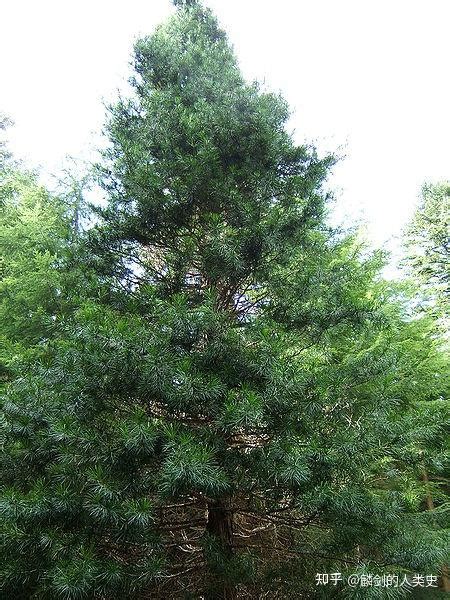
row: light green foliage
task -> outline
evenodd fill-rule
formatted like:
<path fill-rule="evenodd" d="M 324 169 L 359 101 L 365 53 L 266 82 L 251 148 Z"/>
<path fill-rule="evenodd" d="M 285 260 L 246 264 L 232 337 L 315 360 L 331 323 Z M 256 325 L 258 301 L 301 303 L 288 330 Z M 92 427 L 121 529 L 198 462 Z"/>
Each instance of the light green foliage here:
<path fill-rule="evenodd" d="M 10 120 L 4 115 L 0 113 L 0 134 L 2 137 L 0 140 L 0 173 L 4 171 L 11 162 L 11 154 L 7 147 L 6 141 L 3 137 L 8 128 L 12 124 Z"/>
<path fill-rule="evenodd" d="M 0 196 L 1 200 L 0 223 L 0 322 L 2 354 L 2 370 L 8 369 L 12 357 L 49 338 L 53 330 L 55 321 L 61 313 L 64 302 L 61 296 L 61 277 L 56 268 L 63 242 L 69 232 L 64 217 L 64 206 L 48 194 L 46 190 L 38 184 L 34 175 L 15 168 L 8 168 L 0 173 Z"/>
<path fill-rule="evenodd" d="M 444 301 L 448 300 L 449 294 L 450 262 L 449 258 L 450 248 L 450 181 L 436 184 L 425 184 L 422 189 L 422 201 L 406 231 L 405 242 L 407 253 L 406 261 L 412 272 L 413 276 L 418 278 L 420 282 L 429 288 Z"/>
<path fill-rule="evenodd" d="M 433 480 L 427 485 L 432 502 L 439 504 L 446 500 L 443 491 L 449 480 L 444 478 L 448 464 L 448 448 L 444 448 L 443 437 L 438 426 L 448 421 L 448 370 L 449 356 L 448 337 L 449 331 L 448 312 L 450 249 L 450 182 L 442 182 L 437 184 L 425 184 L 422 189 L 422 201 L 405 233 L 405 247 L 407 251 L 405 263 L 415 283 L 414 289 L 419 302 L 415 312 L 416 321 L 410 325 L 413 331 L 420 332 L 420 337 L 406 342 L 415 343 L 419 373 L 425 383 L 423 393 L 418 395 L 418 399 L 423 400 L 416 408 L 411 417 L 424 430 L 428 430 L 428 438 L 420 450 L 423 457 L 423 467 L 427 476 Z M 440 350 L 433 362 L 433 356 L 428 355 L 429 347 L 433 344 Z M 433 423 L 438 430 L 431 428 L 428 423 Z M 416 377 L 416 387 L 421 378 Z"/>
<path fill-rule="evenodd" d="M 406 422 L 404 438 L 406 453 L 421 460 L 417 475 L 422 483 L 419 494 L 411 490 L 411 501 L 418 496 L 423 502 L 422 506 L 427 510 L 434 525 L 448 526 L 448 487 L 449 457 L 448 438 L 445 427 L 448 423 L 449 407 L 449 377 L 448 373 L 449 357 L 449 331 L 448 308 L 449 293 L 450 187 L 449 181 L 436 184 L 425 184 L 422 189 L 422 201 L 405 233 L 405 246 L 407 251 L 405 263 L 414 281 L 415 297 L 419 299 L 414 316 L 416 320 L 412 324 L 412 333 L 419 332 L 419 337 L 406 342 L 416 344 L 417 368 L 413 381 L 418 395 L 412 409 L 404 417 Z M 445 591 L 450 591 L 450 581 L 447 576 L 443 586 Z M 417 390 L 419 380 L 424 381 L 425 385 Z M 430 346 L 434 346 L 438 352 L 430 353 Z M 443 562 L 448 562 L 448 557 L 443 557 Z M 444 571 L 448 572 L 448 568 L 444 566 Z"/>

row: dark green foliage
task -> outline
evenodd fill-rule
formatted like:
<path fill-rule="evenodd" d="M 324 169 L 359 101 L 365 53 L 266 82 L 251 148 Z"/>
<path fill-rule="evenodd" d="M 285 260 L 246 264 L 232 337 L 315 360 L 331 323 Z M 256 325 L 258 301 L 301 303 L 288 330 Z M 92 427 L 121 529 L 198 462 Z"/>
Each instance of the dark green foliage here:
<path fill-rule="evenodd" d="M 87 276 L 83 302 L 38 360 L 7 390 L 2 465 L 2 591 L 5 597 L 46 598 L 312 598 L 323 592 L 315 587 L 315 572 L 436 572 L 446 552 L 438 518 L 420 511 L 425 494 L 417 477 L 428 437 L 440 438 L 440 426 L 415 419 L 413 407 L 431 391 L 445 391 L 440 355 L 432 339 L 426 345 L 421 323 L 408 322 L 395 292 L 377 279 L 383 256 L 366 254 L 353 237 L 340 238 L 324 225 L 327 195 L 322 186 L 334 158 L 319 158 L 313 148 L 295 146 L 285 128 L 289 112 L 283 99 L 244 82 L 225 36 L 210 12 L 195 2 L 177 2 L 178 11 L 166 24 L 136 45 L 134 97 L 111 108 L 108 130 L 111 143 L 99 172 L 110 202 L 76 254 Z M 336 596 L 348 597 L 348 590 L 338 588 Z"/>

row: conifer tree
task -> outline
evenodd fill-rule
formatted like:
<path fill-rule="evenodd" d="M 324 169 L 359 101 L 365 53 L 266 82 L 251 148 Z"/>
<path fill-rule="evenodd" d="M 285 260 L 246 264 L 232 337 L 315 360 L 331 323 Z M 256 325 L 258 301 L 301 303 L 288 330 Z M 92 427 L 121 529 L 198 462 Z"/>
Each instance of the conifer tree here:
<path fill-rule="evenodd" d="M 83 196 L 83 186 L 87 187 L 88 177 L 79 178 L 66 169 L 66 180 L 59 182 L 58 193 L 52 193 L 40 183 L 38 173 L 29 170 L 9 152 L 6 141 L 0 141 L 0 379 L 10 379 L 17 370 L 22 356 L 31 355 L 43 348 L 46 342 L 55 335 L 62 319 L 73 311 L 79 296 L 83 296 L 89 277 L 87 270 L 76 269 L 70 254 L 75 255 L 81 227 L 81 221 L 87 210 L 87 206 Z M 11 122 L 0 116 L 0 130 L 5 131 Z"/>
<path fill-rule="evenodd" d="M 437 355 L 444 369 L 434 369 L 435 382 L 440 371 L 447 372 L 449 361 L 449 326 L 448 311 L 450 250 L 449 246 L 450 232 L 449 210 L 450 206 L 450 183 L 444 181 L 436 184 L 427 183 L 422 186 L 422 200 L 405 232 L 404 241 L 406 252 L 404 263 L 408 273 L 414 280 L 417 325 L 422 329 L 422 342 L 429 345 L 431 340 L 438 350 Z M 416 441 L 416 450 L 421 456 L 419 476 L 423 483 L 424 496 L 424 507 L 434 515 L 439 516 L 448 504 L 448 447 L 445 436 L 438 429 L 433 434 L 432 430 L 424 441 L 419 435 Z M 449 388 L 448 383 L 442 387 L 429 386 L 427 397 L 416 403 L 408 416 L 422 427 L 427 423 L 447 423 L 449 411 Z M 445 592 L 450 592 L 450 579 L 448 575 L 448 568 L 445 563 L 441 568 L 442 576 L 442 587 Z"/>
<path fill-rule="evenodd" d="M 450 182 L 443 181 L 435 184 L 427 183 L 422 186 L 421 201 L 404 233 L 404 239 L 405 257 L 403 263 L 409 276 L 414 280 L 418 295 L 421 299 L 421 310 L 432 317 L 437 335 L 443 335 L 447 340 L 447 350 L 450 325 L 448 314 L 448 303 L 450 292 L 450 216 Z"/>
<path fill-rule="evenodd" d="M 11 154 L 8 149 L 5 139 L 0 139 L 0 172 L 2 172 L 6 169 L 9 162 L 11 158 Z M 4 133 L 11 124 L 11 121 L 4 115 L 0 112 L 0 132 L 3 137 Z"/>
<path fill-rule="evenodd" d="M 52 335 L 56 327 L 56 319 L 61 317 L 67 307 L 68 299 L 63 293 L 63 275 L 56 265 L 62 260 L 63 250 L 69 238 L 69 226 L 65 205 L 38 183 L 36 175 L 26 170 L 9 157 L 0 170 L 0 369 L 1 377 L 11 378 L 14 370 L 13 363 L 23 354 L 35 349 Z"/>
<path fill-rule="evenodd" d="M 423 285 L 434 288 L 439 294 L 448 299 L 449 291 L 449 259 L 450 249 L 449 245 L 450 233 L 450 182 L 442 182 L 435 184 L 423 184 L 421 202 L 405 233 L 405 244 L 407 251 L 406 261 L 416 277 L 420 280 Z"/>
<path fill-rule="evenodd" d="M 98 285 L 38 362 L 9 388 L 5 404 L 2 513 L 2 590 L 5 597 L 82 599 L 151 598 L 327 598 L 331 590 L 315 586 L 316 572 L 430 572 L 443 562 L 444 545 L 439 532 L 429 525 L 406 484 L 415 482 L 402 412 L 411 405 L 414 349 L 404 349 L 407 327 L 385 288 L 375 280 L 382 261 L 378 254 L 364 258 L 354 239 L 335 235 L 324 225 L 327 197 L 323 184 L 334 158 L 319 159 L 313 147 L 296 146 L 286 131 L 288 108 L 281 98 L 244 81 L 231 48 L 212 14 L 196 1 L 177 1 L 175 16 L 135 46 L 134 96 L 112 107 L 107 129 L 111 142 L 100 173 L 110 203 L 100 211 L 101 223 L 89 232 L 81 255 L 84 266 L 98 273 Z M 339 586 L 332 592 L 348 598 L 348 589 Z M 428 372 L 419 377 L 423 390 L 427 385 Z"/>

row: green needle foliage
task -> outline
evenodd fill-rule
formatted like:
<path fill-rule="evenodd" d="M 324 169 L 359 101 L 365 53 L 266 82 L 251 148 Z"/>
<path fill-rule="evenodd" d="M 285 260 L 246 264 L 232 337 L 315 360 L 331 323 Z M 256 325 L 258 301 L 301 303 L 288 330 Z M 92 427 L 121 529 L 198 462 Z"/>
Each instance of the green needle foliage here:
<path fill-rule="evenodd" d="M 97 296 L 100 282 L 85 268 L 77 270 L 73 257 L 77 254 L 82 218 L 87 210 L 83 198 L 82 181 L 75 184 L 75 180 L 67 182 L 60 189 L 59 195 L 52 194 L 39 183 L 37 174 L 27 170 L 9 153 L 5 142 L 0 142 L 0 384 L 9 380 L 22 370 L 21 359 L 43 352 L 48 341 L 54 337 L 66 317 L 72 313 L 80 298 L 94 280 Z M 0 119 L 0 130 L 5 130 L 10 123 L 5 119 Z"/>
<path fill-rule="evenodd" d="M 450 259 L 449 255 L 450 225 L 450 185 L 448 181 L 435 184 L 424 184 L 422 188 L 422 200 L 405 232 L 404 243 L 407 251 L 404 263 L 409 275 L 413 278 L 419 302 L 416 309 L 423 329 L 427 332 L 428 339 L 432 337 L 440 348 L 444 374 L 449 362 L 449 325 L 448 312 Z M 422 468 L 420 474 L 425 492 L 424 508 L 433 515 L 445 513 L 449 506 L 448 499 L 449 486 L 448 471 L 448 438 L 442 434 L 442 425 L 448 422 L 449 406 L 448 389 L 430 386 L 427 402 L 417 402 L 409 417 L 423 431 L 429 431 L 424 443 L 415 445 L 422 458 Z M 447 566 L 443 564 L 442 571 L 444 592 L 450 592 L 450 580 Z M 429 428 L 428 423 L 436 423 L 434 428 Z M 422 364 L 427 368 L 427 363 L 425 358 Z"/>
<path fill-rule="evenodd" d="M 329 598 L 315 583 L 315 572 L 432 573 L 444 562 L 445 544 L 437 517 L 420 510 L 424 495 L 416 473 L 421 464 L 420 444 L 441 425 L 405 419 L 418 397 L 426 397 L 431 386 L 444 390 L 439 351 L 431 339 L 427 345 L 418 324 L 408 319 L 400 298 L 377 278 L 384 257 L 366 252 L 355 239 L 330 232 L 325 223 L 327 195 L 323 185 L 334 158 L 319 158 L 312 147 L 297 146 L 285 130 L 289 112 L 283 99 L 243 80 L 226 37 L 210 12 L 194 1 L 178 2 L 173 18 L 135 46 L 134 95 L 111 108 L 108 129 L 110 144 L 99 172 L 109 201 L 77 254 L 80 265 L 97 276 L 72 319 L 66 319 L 41 360 L 30 363 L 26 372 L 9 386 L 4 407 L 2 473 L 2 593 L 5 598 L 93 599 L 144 598 Z M 339 587 L 333 593 L 348 598 L 348 590 Z"/>
<path fill-rule="evenodd" d="M 450 327 L 448 315 L 448 304 L 450 293 L 450 181 L 433 184 L 424 184 L 422 188 L 422 197 L 421 202 L 405 232 L 404 238 L 405 254 L 404 265 L 418 288 L 421 299 L 422 311 L 434 316 L 436 328 L 448 338 Z"/>
<path fill-rule="evenodd" d="M 425 184 L 422 189 L 422 201 L 406 231 L 405 244 L 408 251 L 407 262 L 416 277 L 425 285 L 434 288 L 448 299 L 449 289 L 450 215 L 450 182 L 443 182 L 438 184 Z"/>
<path fill-rule="evenodd" d="M 62 317 L 68 300 L 62 293 L 62 274 L 57 268 L 62 249 L 69 237 L 68 221 L 65 217 L 66 207 L 37 183 L 36 176 L 11 163 L 0 169 L 0 378 L 10 378 L 15 370 L 14 364 L 24 353 L 28 353 L 50 338 L 54 333 L 57 319 Z"/>

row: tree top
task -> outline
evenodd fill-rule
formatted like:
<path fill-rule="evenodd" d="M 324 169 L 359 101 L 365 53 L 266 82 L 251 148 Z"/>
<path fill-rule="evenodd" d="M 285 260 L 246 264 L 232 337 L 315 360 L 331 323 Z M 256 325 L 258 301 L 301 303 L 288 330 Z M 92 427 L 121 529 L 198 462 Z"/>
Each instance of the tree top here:
<path fill-rule="evenodd" d="M 173 5 L 178 8 L 183 8 L 198 5 L 198 0 L 172 0 Z"/>

